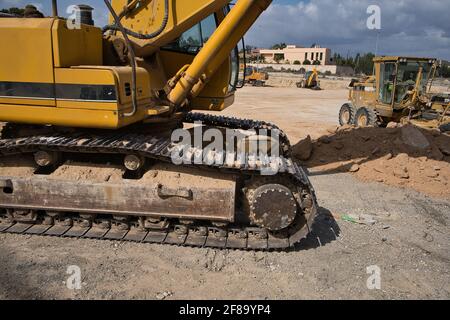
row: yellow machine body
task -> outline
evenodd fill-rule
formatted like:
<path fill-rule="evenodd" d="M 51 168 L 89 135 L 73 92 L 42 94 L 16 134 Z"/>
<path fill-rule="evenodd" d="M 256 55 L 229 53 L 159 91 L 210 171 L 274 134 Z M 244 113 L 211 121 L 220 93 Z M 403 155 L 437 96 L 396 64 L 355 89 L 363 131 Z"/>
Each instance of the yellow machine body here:
<path fill-rule="evenodd" d="M 146 40 L 129 36 L 137 61 L 136 81 L 138 109 L 130 115 L 132 108 L 131 87 L 132 69 L 129 63 L 111 63 L 118 52 L 110 49 L 117 43 L 124 40 L 120 32 L 112 32 L 105 38 L 100 28 L 83 24 L 77 29 L 71 29 L 64 18 L 0 18 L 0 37 L 5 45 L 0 52 L 0 121 L 32 124 L 111 129 L 119 128 L 160 115 L 170 110 L 169 106 L 182 106 L 189 109 L 222 110 L 234 103 L 234 81 L 237 77 L 238 67 L 237 53 L 230 55 L 241 38 L 270 1 L 241 0 L 231 16 L 227 17 L 229 0 L 200 0 L 195 1 L 169 1 L 169 18 L 164 30 L 159 36 Z M 122 16 L 122 25 L 141 33 L 150 33 L 159 26 L 164 18 L 164 1 L 158 0 L 140 2 L 131 14 Z M 136 1 L 113 0 L 112 5 L 118 13 L 128 5 L 134 5 Z M 164 102 L 158 97 L 165 90 L 168 97 Z M 186 80 L 197 79 L 192 83 Z M 222 23 L 227 18 L 229 23 Z"/>

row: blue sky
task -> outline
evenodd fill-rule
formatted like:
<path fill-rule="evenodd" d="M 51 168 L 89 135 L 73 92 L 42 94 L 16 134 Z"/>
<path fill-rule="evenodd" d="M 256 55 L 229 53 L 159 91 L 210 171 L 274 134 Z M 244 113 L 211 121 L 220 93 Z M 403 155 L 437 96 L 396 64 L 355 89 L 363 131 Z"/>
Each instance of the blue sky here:
<path fill-rule="evenodd" d="M 316 43 L 345 55 L 371 51 L 375 52 L 378 37 L 378 54 L 422 56 L 435 57 L 450 60 L 450 24 L 448 13 L 450 6 L 450 0 L 318 0 L 274 0 L 272 5 L 262 16 L 246 36 L 246 43 L 260 47 L 268 47 L 275 43 L 282 42 L 306 46 Z M 104 25 L 107 20 L 107 11 L 102 0 L 59 0 L 60 16 L 65 16 L 65 9 L 71 4 L 89 4 L 95 8 L 94 19 L 98 25 Z M 378 5 L 381 10 L 381 30 L 369 30 L 366 26 L 366 21 L 369 16 L 366 12 L 368 6 L 373 4 Z M 28 3 L 32 3 L 38 6 L 46 13 L 50 13 L 50 0 L 0 0 L 0 7 L 23 6 Z"/>

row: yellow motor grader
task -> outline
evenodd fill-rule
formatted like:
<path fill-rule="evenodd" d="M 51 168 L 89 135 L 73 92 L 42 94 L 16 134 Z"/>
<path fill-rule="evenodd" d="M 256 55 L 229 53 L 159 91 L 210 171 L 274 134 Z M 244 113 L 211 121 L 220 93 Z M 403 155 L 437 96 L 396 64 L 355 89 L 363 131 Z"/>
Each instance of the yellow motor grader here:
<path fill-rule="evenodd" d="M 384 126 L 391 122 L 412 123 L 418 126 L 430 128 L 439 128 L 443 131 L 449 131 L 450 113 L 450 93 L 430 93 L 439 64 L 436 59 L 424 58 L 402 57 L 374 57 L 374 75 L 358 80 L 353 80 L 350 85 L 349 96 L 349 102 L 342 106 L 339 113 L 339 121 L 340 125 L 349 124 L 360 126 Z"/>
<path fill-rule="evenodd" d="M 242 249 L 281 249 L 293 246 L 308 234 L 317 211 L 315 194 L 306 174 L 290 157 L 290 146 L 286 135 L 273 124 L 193 112 L 193 110 L 221 111 L 233 104 L 239 73 L 238 43 L 264 10 L 270 5 L 271 0 L 237 0 L 233 6 L 230 0 L 103 0 L 110 14 L 109 24 L 102 29 L 93 25 L 92 18 L 86 10 L 80 12 L 81 20 L 58 17 L 57 0 L 52 0 L 53 12 L 52 17 L 34 18 L 0 17 L 0 36 L 3 45 L 0 51 L 0 119 L 3 123 L 0 140 L 0 232 L 119 240 Z M 250 148 L 254 141 L 276 142 L 272 148 Z"/>

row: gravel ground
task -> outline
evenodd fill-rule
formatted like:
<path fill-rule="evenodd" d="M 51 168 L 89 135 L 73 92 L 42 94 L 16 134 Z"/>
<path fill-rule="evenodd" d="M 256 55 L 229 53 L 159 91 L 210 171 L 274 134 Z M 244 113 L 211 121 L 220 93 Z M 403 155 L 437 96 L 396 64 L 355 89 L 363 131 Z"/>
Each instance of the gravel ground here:
<path fill-rule="evenodd" d="M 386 186 L 376 183 L 362 183 L 347 174 L 337 174 L 332 177 L 311 174 L 321 204 L 321 213 L 314 225 L 314 232 L 294 250 L 287 252 L 261 252 L 227 251 L 117 242 L 0 234 L 0 263 L 2 270 L 0 277 L 0 299 L 160 299 L 164 297 L 168 299 L 308 299 L 312 298 L 341 299 L 375 299 L 450 298 L 450 284 L 449 263 L 450 259 L 449 226 L 450 203 L 425 197 L 415 192 Z M 80 266 L 83 283 L 81 290 L 70 290 L 64 283 L 69 276 L 66 272 L 70 265 Z M 354 215 L 371 214 L 377 222 L 371 226 L 333 219 L 345 213 Z M 377 265 L 381 270 L 381 290 L 368 290 L 366 283 L 369 276 L 366 267 Z"/>
<path fill-rule="evenodd" d="M 316 189 L 321 209 L 310 236 L 294 250 L 286 252 L 262 252 L 228 251 L 118 242 L 0 234 L 0 299 L 267 299 L 307 299 L 314 298 L 337 299 L 411 299 L 450 299 L 450 243 L 449 235 L 450 201 L 431 198 L 406 188 L 390 187 L 380 183 L 365 183 L 346 173 L 328 174 L 312 171 L 311 179 Z M 346 90 L 329 90 L 320 93 L 289 88 L 245 88 L 239 95 L 235 106 L 227 110 L 225 114 L 272 120 L 288 131 L 294 143 L 308 133 L 316 136 L 335 123 L 336 112 L 345 100 Z M 67 271 L 69 266 L 77 266 L 81 269 L 82 285 L 80 290 L 69 289 L 66 285 L 69 275 Z M 379 266 L 381 273 L 381 288 L 372 290 L 367 288 L 368 270 L 369 266 Z M 345 215 L 359 216 L 364 213 L 376 222 L 372 225 L 360 224 L 342 220 Z M 262 91 L 267 97 L 261 105 L 256 105 Z"/>

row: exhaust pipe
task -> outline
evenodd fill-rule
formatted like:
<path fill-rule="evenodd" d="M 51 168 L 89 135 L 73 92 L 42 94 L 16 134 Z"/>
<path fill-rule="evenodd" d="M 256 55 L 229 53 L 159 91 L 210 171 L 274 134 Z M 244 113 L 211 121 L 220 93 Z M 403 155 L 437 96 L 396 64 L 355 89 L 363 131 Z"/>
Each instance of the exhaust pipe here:
<path fill-rule="evenodd" d="M 57 4 L 57 0 L 52 0 L 52 16 L 56 18 L 57 16 L 58 18 L 58 11 Z"/>

